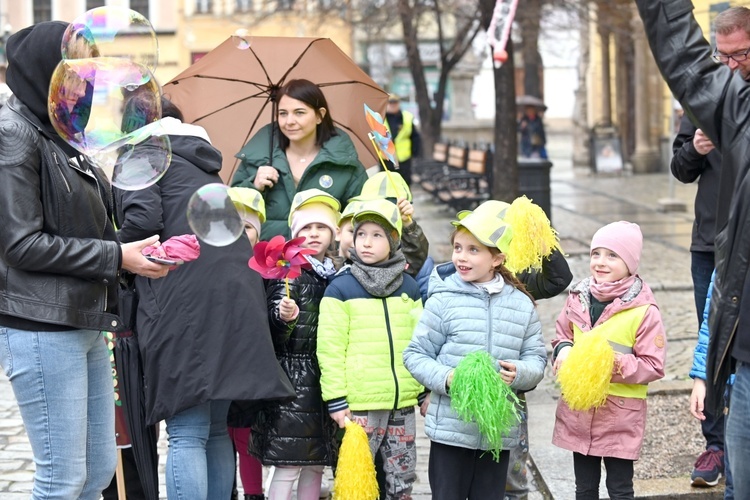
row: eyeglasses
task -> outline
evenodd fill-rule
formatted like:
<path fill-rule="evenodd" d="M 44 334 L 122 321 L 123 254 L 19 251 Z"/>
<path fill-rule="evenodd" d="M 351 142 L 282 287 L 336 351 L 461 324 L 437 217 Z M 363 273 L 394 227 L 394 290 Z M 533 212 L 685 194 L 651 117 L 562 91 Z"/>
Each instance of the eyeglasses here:
<path fill-rule="evenodd" d="M 731 58 L 736 62 L 742 62 L 746 60 L 750 57 L 750 48 L 749 48 L 743 52 L 739 52 L 731 54 L 725 54 L 721 53 L 717 50 L 713 51 L 712 57 L 715 61 L 720 63 L 727 64 Z"/>

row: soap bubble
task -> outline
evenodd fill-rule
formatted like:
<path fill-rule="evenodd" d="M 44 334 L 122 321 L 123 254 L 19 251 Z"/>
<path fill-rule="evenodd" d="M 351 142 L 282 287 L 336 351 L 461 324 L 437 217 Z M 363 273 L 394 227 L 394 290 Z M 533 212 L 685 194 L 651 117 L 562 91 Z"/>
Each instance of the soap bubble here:
<path fill-rule="evenodd" d="M 171 161 L 171 144 L 168 136 L 161 126 L 160 121 L 139 128 L 130 132 L 122 138 L 97 151 L 90 152 L 87 157 L 91 162 L 102 169 L 112 185 L 124 190 L 136 190 L 145 188 L 154 184 L 166 173 Z"/>
<path fill-rule="evenodd" d="M 64 32 L 61 49 L 63 59 L 74 59 L 94 57 L 109 57 L 127 59 L 147 67 L 151 73 L 155 72 L 158 60 L 158 42 L 154 28 L 146 18 L 137 12 L 126 8 L 110 6 L 93 8 L 75 19 Z"/>
<path fill-rule="evenodd" d="M 150 71 L 144 66 L 126 59 L 103 57 L 85 59 L 64 60 L 59 63 L 52 76 L 48 104 L 50 120 L 57 132 L 65 141 L 83 154 L 90 155 L 124 139 L 131 131 L 161 119 L 161 91 Z"/>
<path fill-rule="evenodd" d="M 233 42 L 237 48 L 241 50 L 245 50 L 249 49 L 252 43 L 252 38 L 249 34 L 249 30 L 242 28 L 236 30 L 232 36 Z"/>
<path fill-rule="evenodd" d="M 195 234 L 199 239 L 212 246 L 227 246 L 237 240 L 244 233 L 244 226 L 236 209 L 229 195 L 227 186 L 219 183 L 212 183 L 204 186 L 197 190 L 191 197 L 188 204 L 187 215 L 188 223 Z"/>

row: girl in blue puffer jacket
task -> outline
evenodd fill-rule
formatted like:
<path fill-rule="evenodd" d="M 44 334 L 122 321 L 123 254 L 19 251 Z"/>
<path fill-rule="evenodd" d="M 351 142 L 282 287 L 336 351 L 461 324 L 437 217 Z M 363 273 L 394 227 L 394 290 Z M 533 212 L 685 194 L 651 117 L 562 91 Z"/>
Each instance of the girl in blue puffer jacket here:
<path fill-rule="evenodd" d="M 497 463 L 486 450 L 490 447 L 474 423 L 461 420 L 451 406 L 450 388 L 455 367 L 468 354 L 481 350 L 487 351 L 498 362 L 498 375 L 515 391 L 533 389 L 543 377 L 547 358 L 539 320 L 533 300 L 512 273 L 503 265 L 512 236 L 512 230 L 501 217 L 508 207 L 506 203 L 492 200 L 482 204 L 473 212 L 458 213 L 459 220 L 453 223 L 457 228 L 452 237 L 453 249 L 452 262 L 437 266 L 431 275 L 429 296 L 422 316 L 410 344 L 404 352 L 404 363 L 415 379 L 432 391 L 425 422 L 426 433 L 431 440 L 429 479 L 434 500 L 503 498 L 510 451 L 518 442 L 518 429 L 512 428 L 503 443 L 503 450 Z"/>

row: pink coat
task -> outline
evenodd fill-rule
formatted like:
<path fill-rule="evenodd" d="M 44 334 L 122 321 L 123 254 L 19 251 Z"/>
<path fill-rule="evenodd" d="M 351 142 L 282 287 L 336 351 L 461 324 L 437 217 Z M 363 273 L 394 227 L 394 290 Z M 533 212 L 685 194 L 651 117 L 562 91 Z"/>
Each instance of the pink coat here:
<path fill-rule="evenodd" d="M 561 397 L 558 404 L 552 444 L 565 449 L 587 455 L 638 460 L 644 436 L 647 408 L 646 400 L 609 395 L 603 407 L 583 412 L 571 410 Z M 642 290 L 630 302 L 623 302 L 619 297 L 606 307 L 596 324 L 603 323 L 618 312 L 650 303 L 644 318 L 637 331 L 633 354 L 617 354 L 611 381 L 616 383 L 645 384 L 663 378 L 666 355 L 666 337 L 661 315 L 650 288 L 642 281 Z M 554 348 L 562 340 L 573 340 L 573 323 L 586 332 L 592 328 L 589 310 L 582 304 L 580 293 L 590 293 L 580 283 L 571 291 L 564 308 L 556 322 L 556 338 L 552 343 Z"/>

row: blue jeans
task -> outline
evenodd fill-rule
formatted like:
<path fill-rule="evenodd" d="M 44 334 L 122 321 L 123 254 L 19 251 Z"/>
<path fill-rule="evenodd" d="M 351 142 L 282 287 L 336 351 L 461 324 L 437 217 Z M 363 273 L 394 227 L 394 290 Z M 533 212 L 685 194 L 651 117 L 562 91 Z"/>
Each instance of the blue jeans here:
<path fill-rule="evenodd" d="M 230 498 L 233 485 L 235 468 L 233 446 L 227 430 L 227 415 L 231 401 L 209 401 L 181 412 L 166 419 L 169 444 L 169 449 L 166 467 L 166 477 L 167 495 L 170 500 L 179 499 L 197 500 Z"/>
<path fill-rule="evenodd" d="M 736 370 L 735 380 L 731 392 L 731 397 L 726 432 L 726 441 L 730 444 L 727 448 L 735 498 L 742 499 L 750 498 L 750 427 L 747 423 L 750 419 L 750 365 L 739 361 Z"/>
<path fill-rule="evenodd" d="M 58 332 L 39 332 L 0 327 L 0 364 L 10 380 L 33 452 L 36 466 L 32 499 L 98 499 L 113 477 L 116 466 L 116 449 L 114 429 L 114 401 L 112 373 L 107 348 L 100 332 L 88 330 L 77 330 Z"/>

